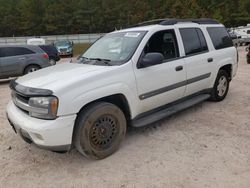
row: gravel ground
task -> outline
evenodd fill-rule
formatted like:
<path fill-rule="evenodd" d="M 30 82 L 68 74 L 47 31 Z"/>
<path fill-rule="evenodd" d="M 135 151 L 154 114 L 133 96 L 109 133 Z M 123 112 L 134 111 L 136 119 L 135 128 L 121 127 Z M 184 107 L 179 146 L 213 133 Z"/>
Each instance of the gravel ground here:
<path fill-rule="evenodd" d="M 128 134 L 119 151 L 104 160 L 94 161 L 84 158 L 75 150 L 65 154 L 59 154 L 37 148 L 22 141 L 12 130 L 5 117 L 5 108 L 10 98 L 10 92 L 7 81 L 0 82 L 0 181 L 0 187 L 103 187 L 109 188 L 114 187 L 120 188 L 133 187 L 168 187 L 172 188 L 176 187 L 199 188 L 205 187 L 218 188 L 250 188 L 250 182 L 250 102 L 250 65 L 246 64 L 244 48 L 240 48 L 240 64 L 236 78 L 232 81 L 230 90 L 226 99 L 221 103 L 205 102 L 147 127 L 129 130 Z"/>

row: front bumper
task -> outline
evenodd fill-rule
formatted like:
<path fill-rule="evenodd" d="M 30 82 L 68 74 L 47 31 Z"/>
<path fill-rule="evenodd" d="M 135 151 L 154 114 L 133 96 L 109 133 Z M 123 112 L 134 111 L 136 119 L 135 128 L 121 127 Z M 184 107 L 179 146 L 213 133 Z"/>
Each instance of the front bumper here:
<path fill-rule="evenodd" d="M 39 147 L 42 148 L 54 151 L 67 151 L 71 148 L 73 131 L 75 119 L 76 119 L 76 115 L 65 116 L 59 117 L 55 120 L 43 120 L 31 117 L 24 112 L 17 108 L 11 100 L 7 107 L 7 117 L 14 130 L 27 142 L 32 142 Z"/>
<path fill-rule="evenodd" d="M 61 56 L 68 55 L 72 55 L 74 53 L 71 51 L 69 52 L 59 52 L 60 57 Z"/>

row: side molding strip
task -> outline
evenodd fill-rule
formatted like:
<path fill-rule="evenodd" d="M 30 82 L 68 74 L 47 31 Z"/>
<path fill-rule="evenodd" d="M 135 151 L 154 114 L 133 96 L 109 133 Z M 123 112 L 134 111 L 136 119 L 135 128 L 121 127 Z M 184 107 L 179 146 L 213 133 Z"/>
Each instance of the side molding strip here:
<path fill-rule="evenodd" d="M 151 91 L 147 93 L 145 93 L 139 96 L 139 99 L 142 100 L 158 95 L 172 90 L 176 89 L 180 87 L 186 86 L 186 85 L 194 83 L 210 77 L 211 75 L 211 73 L 206 73 L 208 74 L 205 74 L 189 79 L 185 81 L 179 82 L 175 84 L 164 87 L 153 91 Z"/>

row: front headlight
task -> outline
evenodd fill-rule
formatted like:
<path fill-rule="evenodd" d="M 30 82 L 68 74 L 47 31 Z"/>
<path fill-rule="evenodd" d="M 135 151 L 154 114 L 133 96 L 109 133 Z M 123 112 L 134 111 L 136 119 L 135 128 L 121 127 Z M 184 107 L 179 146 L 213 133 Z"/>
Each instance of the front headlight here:
<path fill-rule="evenodd" d="M 29 112 L 29 114 L 30 116 L 39 118 L 44 119 L 50 119 L 48 120 L 56 119 L 57 115 L 58 103 L 58 98 L 53 96 L 49 97 L 33 97 L 29 99 L 29 105 L 31 108 Z"/>

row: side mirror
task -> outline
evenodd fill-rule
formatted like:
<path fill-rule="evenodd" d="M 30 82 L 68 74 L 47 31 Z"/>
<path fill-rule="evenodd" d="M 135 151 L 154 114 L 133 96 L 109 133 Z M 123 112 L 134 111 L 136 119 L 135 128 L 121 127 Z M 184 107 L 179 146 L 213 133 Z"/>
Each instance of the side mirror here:
<path fill-rule="evenodd" d="M 137 68 L 143 68 L 159 64 L 163 63 L 164 57 L 161 53 L 157 53 L 156 52 L 152 53 L 148 53 L 141 59 L 139 63 L 139 67 Z"/>

